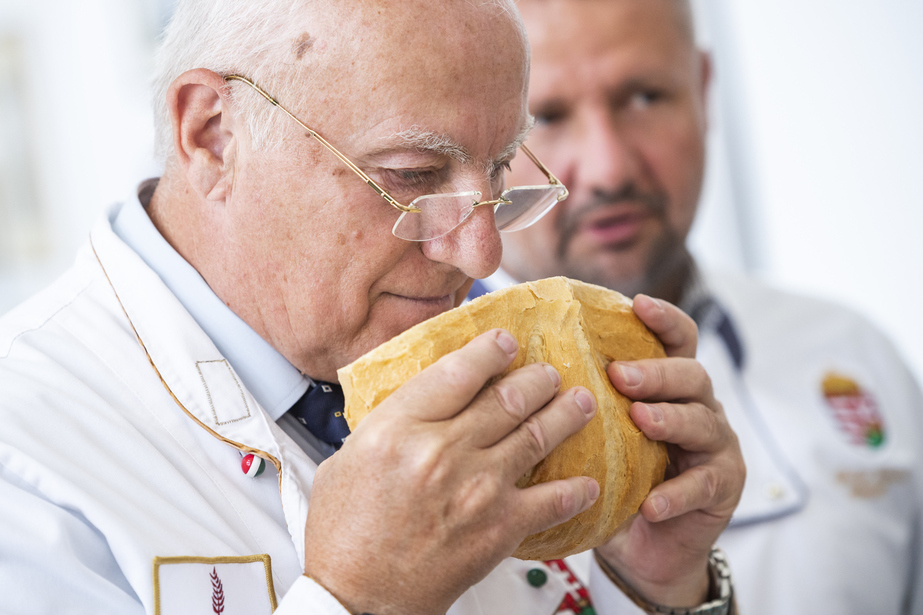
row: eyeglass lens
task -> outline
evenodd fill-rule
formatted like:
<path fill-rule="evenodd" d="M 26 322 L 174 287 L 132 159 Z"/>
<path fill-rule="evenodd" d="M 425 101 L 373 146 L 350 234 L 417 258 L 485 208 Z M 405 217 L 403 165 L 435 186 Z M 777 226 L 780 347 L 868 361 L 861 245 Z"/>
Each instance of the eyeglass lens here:
<path fill-rule="evenodd" d="M 450 232 L 463 222 L 472 214 L 474 204 L 480 200 L 480 192 L 469 192 L 449 195 L 429 195 L 417 198 L 412 204 L 421 212 L 404 212 L 398 219 L 393 228 L 394 235 L 401 239 L 412 241 L 426 241 L 440 237 Z M 510 203 L 501 203 L 495 206 L 495 223 L 500 231 L 514 231 L 526 228 L 546 214 L 558 200 L 563 191 L 562 186 L 547 186 L 515 187 L 504 192 L 503 196 Z"/>
<path fill-rule="evenodd" d="M 406 212 L 401 214 L 393 229 L 393 234 L 398 238 L 413 241 L 425 241 L 437 238 L 448 233 L 467 219 L 473 211 L 473 204 L 479 201 L 480 195 L 479 191 L 446 195 L 429 195 L 417 198 L 412 202 L 412 206 L 417 207 L 421 212 Z"/>
<path fill-rule="evenodd" d="M 543 185 L 545 186 L 515 187 L 504 192 L 503 196 L 510 203 L 499 203 L 495 209 L 495 220 L 498 230 L 511 232 L 526 228 L 544 216 L 558 201 L 559 196 L 563 193 L 563 187 Z"/>

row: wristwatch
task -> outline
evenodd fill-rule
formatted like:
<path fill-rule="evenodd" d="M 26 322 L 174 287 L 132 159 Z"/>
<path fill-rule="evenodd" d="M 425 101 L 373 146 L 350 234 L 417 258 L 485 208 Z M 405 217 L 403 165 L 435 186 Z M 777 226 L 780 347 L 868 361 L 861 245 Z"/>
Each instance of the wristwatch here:
<path fill-rule="evenodd" d="M 639 595 L 632 587 L 628 585 L 598 552 L 594 551 L 594 555 L 599 566 L 609 579 L 633 602 L 647 613 L 653 615 L 736 615 L 736 608 L 733 597 L 733 587 L 731 581 L 730 568 L 725 554 L 718 547 L 713 547 L 708 557 L 710 582 L 707 602 L 694 607 L 668 607 L 651 603 Z"/>

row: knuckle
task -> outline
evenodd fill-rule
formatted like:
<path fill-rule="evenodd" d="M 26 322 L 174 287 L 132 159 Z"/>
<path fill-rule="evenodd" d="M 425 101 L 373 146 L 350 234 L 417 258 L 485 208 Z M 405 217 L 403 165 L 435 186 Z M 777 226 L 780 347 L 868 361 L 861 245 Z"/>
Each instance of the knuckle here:
<path fill-rule="evenodd" d="M 361 443 L 362 456 L 370 462 L 375 463 L 382 463 L 390 459 L 395 459 L 397 454 L 402 450 L 396 430 L 371 421 L 361 424 L 348 440 L 348 444 L 355 449 Z"/>
<path fill-rule="evenodd" d="M 662 389 L 669 380 L 668 371 L 668 361 L 660 360 L 655 360 L 650 363 L 653 369 L 646 374 L 643 382 L 647 385 L 647 389 L 653 391 L 658 391 Z"/>
<path fill-rule="evenodd" d="M 700 392 L 700 397 L 708 399 L 713 397 L 713 384 L 712 379 L 702 364 L 696 360 L 692 359 L 693 364 L 698 383 L 698 387 Z"/>
<path fill-rule="evenodd" d="M 702 414 L 706 419 L 707 437 L 710 442 L 726 442 L 727 438 L 727 432 L 731 430 L 722 428 L 728 423 L 720 421 L 713 411 L 703 404 L 700 404 L 703 410 Z"/>
<path fill-rule="evenodd" d="M 685 342 L 683 346 L 691 346 L 694 350 L 697 346 L 699 330 L 697 325 L 691 317 L 674 306 L 677 317 L 672 328 L 674 333 Z"/>
<path fill-rule="evenodd" d="M 697 442 L 708 450 L 716 450 L 724 445 L 727 441 L 726 432 L 730 430 L 722 428 L 722 422 L 712 409 L 704 404 L 696 402 L 690 405 L 688 411 L 679 413 L 683 416 L 685 425 L 682 430 L 697 434 Z"/>
<path fill-rule="evenodd" d="M 546 438 L 543 427 L 539 420 L 534 418 L 524 422 L 524 434 L 527 434 L 526 442 L 529 452 L 538 458 L 543 458 L 546 454 Z"/>
<path fill-rule="evenodd" d="M 697 466 L 695 473 L 695 477 L 706 502 L 715 502 L 720 492 L 721 481 L 714 469 L 708 466 Z"/>
<path fill-rule="evenodd" d="M 456 353 L 451 353 L 439 359 L 437 363 L 439 365 L 441 385 L 450 390 L 466 390 L 479 385 L 475 381 L 476 377 L 470 366 L 470 362 L 464 360 Z"/>
<path fill-rule="evenodd" d="M 424 485 L 437 486 L 444 483 L 449 472 L 449 466 L 446 462 L 446 446 L 441 437 L 435 436 L 416 440 L 412 449 L 404 449 L 404 455 L 409 456 L 406 463 L 407 472 L 410 479 L 417 484 Z"/>
<path fill-rule="evenodd" d="M 562 484 L 556 490 L 555 496 L 551 501 L 551 508 L 550 512 L 553 516 L 553 521 L 558 522 L 568 519 L 572 516 L 576 506 L 576 497 L 572 490 L 568 489 Z"/>
<path fill-rule="evenodd" d="M 528 415 L 526 399 L 524 395 L 520 389 L 508 381 L 501 381 L 489 389 L 495 400 L 507 413 L 519 423 L 523 421 Z"/>
<path fill-rule="evenodd" d="M 477 472 L 464 480 L 454 491 L 451 500 L 451 507 L 460 512 L 461 518 L 472 519 L 478 519 L 494 511 L 503 494 L 503 488 L 495 476 L 487 472 Z"/>
<path fill-rule="evenodd" d="M 677 415 L 675 404 L 664 402 L 653 404 L 644 404 L 641 402 L 635 402 L 647 407 L 646 412 L 652 413 L 656 410 L 660 410 L 663 418 L 659 422 L 654 420 L 649 420 L 646 422 L 644 432 L 650 438 L 658 440 L 668 440 L 671 436 L 675 429 L 673 417 Z"/>

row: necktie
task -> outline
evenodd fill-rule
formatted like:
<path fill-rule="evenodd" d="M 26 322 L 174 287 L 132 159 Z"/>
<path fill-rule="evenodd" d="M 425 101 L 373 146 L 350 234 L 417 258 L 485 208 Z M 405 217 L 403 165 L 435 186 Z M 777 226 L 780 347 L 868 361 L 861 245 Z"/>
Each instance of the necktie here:
<path fill-rule="evenodd" d="M 316 437 L 331 445 L 338 450 L 350 432 L 343 414 L 344 404 L 344 396 L 340 385 L 320 381 L 316 381 L 316 385 L 303 395 L 289 411 Z"/>
<path fill-rule="evenodd" d="M 713 328 L 722 340 L 733 361 L 735 368 L 739 373 L 743 370 L 745 356 L 743 345 L 738 335 L 736 327 L 728 314 L 714 298 L 707 298 L 689 311 L 689 315 L 693 318 L 701 331 Z"/>

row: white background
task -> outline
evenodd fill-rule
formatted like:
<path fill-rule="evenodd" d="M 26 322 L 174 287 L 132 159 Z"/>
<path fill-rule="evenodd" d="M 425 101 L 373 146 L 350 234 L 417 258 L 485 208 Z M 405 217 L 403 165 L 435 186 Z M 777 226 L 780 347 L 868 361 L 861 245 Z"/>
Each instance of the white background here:
<path fill-rule="evenodd" d="M 715 53 L 716 72 L 712 101 L 709 168 L 701 214 L 690 239 L 695 254 L 708 266 L 752 273 L 776 285 L 846 303 L 871 318 L 890 335 L 919 376 L 923 375 L 923 285 L 920 272 L 923 260 L 923 82 L 923 3 L 912 0 L 775 0 L 771 2 L 700 0 L 696 6 L 703 44 Z M 171 0 L 0 0 L 0 51 L 17 45 L 22 50 L 14 70 L 0 61 L 0 114 L 0 243 L 0 313 L 43 286 L 66 267 L 102 208 L 128 194 L 139 180 L 157 173 L 150 159 L 153 137 L 148 90 L 154 45 Z"/>

